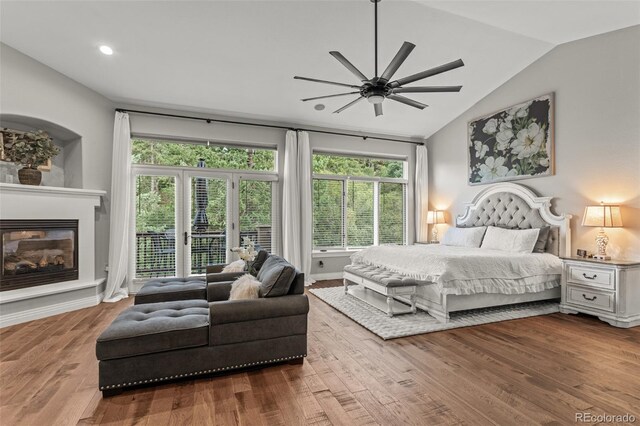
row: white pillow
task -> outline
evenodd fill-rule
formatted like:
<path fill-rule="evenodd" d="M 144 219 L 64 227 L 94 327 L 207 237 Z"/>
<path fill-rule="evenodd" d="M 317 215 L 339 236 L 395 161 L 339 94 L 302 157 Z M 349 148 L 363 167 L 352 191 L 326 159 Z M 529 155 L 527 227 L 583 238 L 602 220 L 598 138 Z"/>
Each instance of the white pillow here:
<path fill-rule="evenodd" d="M 260 282 L 256 280 L 251 274 L 246 274 L 239 278 L 233 283 L 231 288 L 229 300 L 256 299 L 260 298 L 259 297 Z"/>
<path fill-rule="evenodd" d="M 484 236 L 482 243 L 481 248 L 486 249 L 491 249 L 505 251 L 515 253 L 532 253 L 538 238 L 539 228 L 521 230 L 513 229 L 506 229 L 497 227 L 489 226 Z"/>
<path fill-rule="evenodd" d="M 239 259 L 225 266 L 222 271 L 224 273 L 239 272 L 243 272 L 245 269 L 245 264 L 244 260 Z"/>
<path fill-rule="evenodd" d="M 482 226 L 481 227 L 463 228 L 451 227 L 447 229 L 440 243 L 444 245 L 466 247 L 472 247 L 476 248 L 480 247 L 486 227 Z"/>

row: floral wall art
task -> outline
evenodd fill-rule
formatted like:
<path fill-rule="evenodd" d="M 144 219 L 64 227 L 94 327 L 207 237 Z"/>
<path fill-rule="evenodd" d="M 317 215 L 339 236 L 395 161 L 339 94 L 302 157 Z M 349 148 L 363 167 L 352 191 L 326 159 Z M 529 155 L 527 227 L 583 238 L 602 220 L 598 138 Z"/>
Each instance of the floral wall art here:
<path fill-rule="evenodd" d="M 554 173 L 553 112 L 553 94 L 548 94 L 508 108 L 492 114 L 472 120 L 468 123 L 469 184 L 473 185 L 551 175 Z"/>

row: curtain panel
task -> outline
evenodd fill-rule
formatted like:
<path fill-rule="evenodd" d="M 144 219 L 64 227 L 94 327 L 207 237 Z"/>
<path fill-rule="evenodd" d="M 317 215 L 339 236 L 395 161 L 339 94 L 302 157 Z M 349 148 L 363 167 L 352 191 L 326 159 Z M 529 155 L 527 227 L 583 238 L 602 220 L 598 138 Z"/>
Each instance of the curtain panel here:
<path fill-rule="evenodd" d="M 415 220 L 416 242 L 425 242 L 429 241 L 427 218 L 428 210 L 428 153 L 425 145 L 417 145 L 416 150 L 415 187 Z"/>
<path fill-rule="evenodd" d="M 131 217 L 131 141 L 129 114 L 116 111 L 114 126 L 111 187 L 110 196 L 110 226 L 109 249 L 109 270 L 104 298 L 104 302 L 115 302 L 128 297 L 127 271 L 130 253 L 129 246 L 129 229 Z"/>

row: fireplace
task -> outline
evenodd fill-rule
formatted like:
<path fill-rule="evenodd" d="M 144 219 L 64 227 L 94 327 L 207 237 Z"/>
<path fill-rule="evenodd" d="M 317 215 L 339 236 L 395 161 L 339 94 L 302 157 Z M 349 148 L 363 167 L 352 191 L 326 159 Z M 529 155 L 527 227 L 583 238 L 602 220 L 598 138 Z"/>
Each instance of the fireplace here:
<path fill-rule="evenodd" d="M 2 246 L 2 271 L 0 277 L 0 291 L 4 291 L 53 283 L 78 280 L 78 220 L 0 220 L 0 235 Z"/>

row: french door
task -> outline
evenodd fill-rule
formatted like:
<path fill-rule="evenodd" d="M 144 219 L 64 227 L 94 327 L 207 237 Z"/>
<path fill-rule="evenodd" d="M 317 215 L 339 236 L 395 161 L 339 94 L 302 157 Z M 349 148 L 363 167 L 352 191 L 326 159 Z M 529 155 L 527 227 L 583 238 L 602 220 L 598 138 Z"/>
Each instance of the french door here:
<path fill-rule="evenodd" d="M 132 185 L 134 197 L 131 246 L 136 248 L 130 266 L 131 276 L 143 280 L 154 277 L 184 277 L 206 273 L 206 265 L 229 262 L 235 258 L 229 249 L 240 245 L 243 237 L 249 238 L 270 252 L 278 252 L 279 228 L 278 185 L 276 173 L 229 172 L 190 168 L 135 166 Z"/>

